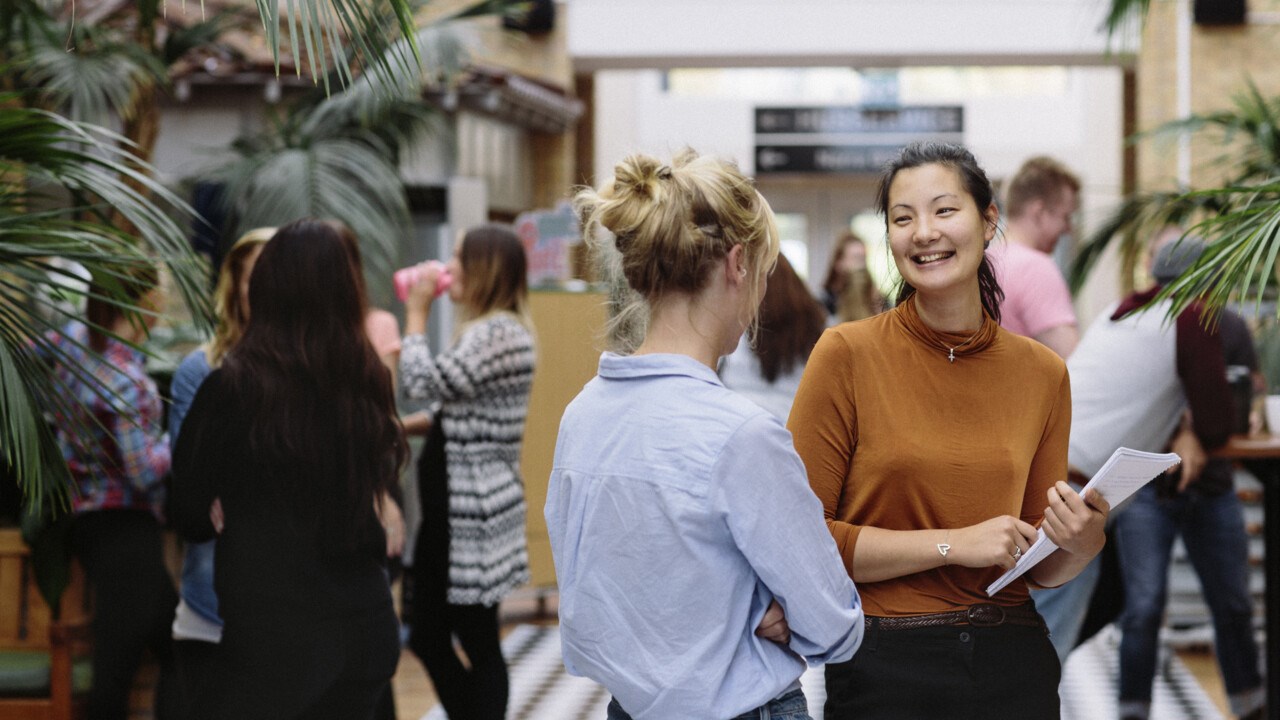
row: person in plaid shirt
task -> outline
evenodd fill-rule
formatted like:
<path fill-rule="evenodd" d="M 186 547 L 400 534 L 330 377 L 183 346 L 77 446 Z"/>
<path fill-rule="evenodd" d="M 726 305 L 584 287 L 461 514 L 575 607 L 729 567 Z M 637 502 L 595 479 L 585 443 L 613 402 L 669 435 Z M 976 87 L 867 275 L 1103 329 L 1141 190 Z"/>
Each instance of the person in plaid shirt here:
<path fill-rule="evenodd" d="M 62 396 L 54 409 L 57 436 L 73 482 L 71 547 L 82 565 L 94 594 L 93 641 L 93 684 L 88 701 L 88 718 L 126 718 L 130 689 L 145 648 L 150 647 L 162 666 L 156 694 L 156 715 L 163 718 L 172 699 L 168 678 L 172 655 L 169 629 L 178 597 L 163 561 L 160 520 L 170 459 L 168 440 L 161 436 L 162 404 L 155 383 L 145 374 L 143 354 L 125 342 L 136 344 L 146 338 L 156 315 L 130 316 L 102 297 L 103 289 L 91 286 L 85 324 L 71 323 L 51 337 L 54 376 Z M 157 308 L 156 272 L 152 268 L 123 283 L 128 300 L 150 312 Z"/>
<path fill-rule="evenodd" d="M 160 517 L 164 496 L 163 478 L 170 468 L 169 443 L 160 435 L 162 416 L 161 400 L 154 381 L 145 374 L 143 353 L 109 337 L 100 353 L 106 362 L 90 357 L 86 349 L 92 341 L 88 327 L 77 323 L 66 326 L 58 338 L 66 354 L 55 371 L 70 401 L 57 413 L 58 435 L 63 454 L 76 487 L 72 502 L 75 513 L 116 509 L 144 509 Z"/>

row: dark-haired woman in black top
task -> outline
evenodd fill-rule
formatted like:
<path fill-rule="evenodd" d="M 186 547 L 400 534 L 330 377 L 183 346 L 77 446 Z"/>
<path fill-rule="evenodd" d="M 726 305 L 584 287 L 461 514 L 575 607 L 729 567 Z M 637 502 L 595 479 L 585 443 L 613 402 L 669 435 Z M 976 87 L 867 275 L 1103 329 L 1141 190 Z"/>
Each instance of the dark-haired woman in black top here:
<path fill-rule="evenodd" d="M 171 520 L 188 540 L 218 539 L 214 580 L 225 625 L 214 674 L 195 704 L 206 718 L 369 718 L 378 696 L 394 672 L 399 654 L 398 629 L 385 570 L 386 542 L 376 505 L 395 481 L 406 452 L 401 429 L 395 418 L 391 377 L 363 333 L 364 305 L 338 228 L 322 221 L 302 220 L 282 228 L 265 247 L 255 267 L 250 286 L 251 320 L 238 346 L 198 390 L 175 453 Z M 209 509 L 215 498 L 220 500 L 224 525 L 216 528 Z"/>

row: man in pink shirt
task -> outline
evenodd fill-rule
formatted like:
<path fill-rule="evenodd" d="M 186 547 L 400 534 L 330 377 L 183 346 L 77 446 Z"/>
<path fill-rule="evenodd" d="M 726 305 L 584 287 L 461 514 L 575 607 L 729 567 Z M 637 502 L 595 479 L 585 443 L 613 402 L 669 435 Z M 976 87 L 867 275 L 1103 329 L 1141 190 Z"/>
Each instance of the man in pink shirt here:
<path fill-rule="evenodd" d="M 1061 237 L 1071 232 L 1072 215 L 1078 209 L 1079 179 L 1064 166 L 1052 158 L 1041 156 L 1028 159 L 1007 183 L 1005 194 L 1005 239 L 991 244 L 988 252 L 1005 298 L 1001 306 L 1002 326 L 1011 331 L 1037 340 L 1065 359 L 1073 352 L 1080 338 L 1072 299 L 1064 277 L 1050 255 Z M 1050 631 L 1050 636 L 1061 662 L 1065 663 L 1079 636 L 1094 589 L 1101 571 L 1101 563 L 1095 559 L 1077 578 L 1059 587 L 1032 591 L 1032 596 Z"/>
<path fill-rule="evenodd" d="M 1079 339 L 1079 332 L 1070 293 L 1062 274 L 1050 256 L 1060 237 L 1071 232 L 1072 216 L 1079 207 L 1080 182 L 1076 176 L 1055 159 L 1041 156 L 1028 159 L 1008 182 L 1006 194 L 1006 214 L 1005 241 L 992 244 L 989 253 L 1005 298 L 1001 306 L 1002 326 L 1013 332 L 1038 340 L 1065 359 L 1075 347 Z"/>

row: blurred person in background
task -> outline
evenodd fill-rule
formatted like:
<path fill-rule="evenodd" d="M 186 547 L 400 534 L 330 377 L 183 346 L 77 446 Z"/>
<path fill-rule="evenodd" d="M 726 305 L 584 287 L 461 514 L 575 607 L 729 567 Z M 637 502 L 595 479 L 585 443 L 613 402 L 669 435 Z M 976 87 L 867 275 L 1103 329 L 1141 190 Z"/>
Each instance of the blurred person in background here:
<path fill-rule="evenodd" d="M 176 370 L 171 385 L 171 403 L 168 419 L 170 441 L 176 445 L 184 421 L 199 387 L 240 339 L 249 320 L 249 279 L 258 256 L 275 232 L 276 228 L 258 228 L 247 233 L 237 240 L 223 258 L 214 293 L 214 307 L 217 324 L 213 339 L 187 355 Z M 172 628 L 178 672 L 182 684 L 181 701 L 184 707 L 179 717 L 188 718 L 194 715 L 193 700 L 198 686 L 209 674 L 213 655 L 222 635 L 222 620 L 218 613 L 214 579 L 215 539 L 203 542 L 187 544 L 182 565 L 179 598 Z"/>
<path fill-rule="evenodd" d="M 73 483 L 71 545 L 84 570 L 93 596 L 93 680 L 86 707 L 90 720 L 122 720 L 128 715 L 130 689 L 148 647 L 161 665 L 156 689 L 155 708 L 157 718 L 172 717 L 178 689 L 172 678 L 172 641 L 169 632 L 178 600 L 163 558 L 160 520 L 165 496 L 163 481 L 170 468 L 170 447 L 162 432 L 162 402 L 154 381 L 146 374 L 144 354 L 135 347 L 146 339 L 157 318 L 162 296 L 154 266 L 111 279 L 117 292 L 109 295 L 101 283 L 90 284 L 85 323 L 70 323 L 52 337 L 54 368 L 60 387 L 68 395 L 55 409 L 57 437 Z M 120 300 L 135 304 L 142 312 L 130 313 L 119 306 Z M 90 347 L 101 359 L 87 354 Z"/>
<path fill-rule="evenodd" d="M 1080 338 L 1075 311 L 1068 285 L 1051 255 L 1062 237 L 1071 233 L 1073 215 L 1079 208 L 1080 180 L 1060 162 L 1049 157 L 1039 156 L 1027 159 L 1005 185 L 1005 240 L 994 242 L 987 252 L 1005 297 L 1001 304 L 1001 326 L 1010 331 L 1036 340 L 1067 360 Z M 1044 617 L 1060 661 L 1063 665 L 1077 642 L 1102 563 L 1092 562 L 1074 579 L 1061 587 L 1031 590 L 1038 611 Z"/>
<path fill-rule="evenodd" d="M 1124 591 L 1124 607 L 1121 618 L 1119 714 L 1126 720 L 1144 720 L 1149 716 L 1159 648 L 1159 637 L 1167 602 L 1169 566 L 1175 539 L 1181 536 L 1211 614 L 1214 631 L 1214 649 L 1232 711 L 1240 718 L 1262 718 L 1266 692 L 1259 670 L 1253 623 L 1253 607 L 1248 585 L 1248 542 L 1242 505 L 1234 490 L 1234 468 L 1229 460 L 1209 458 L 1207 452 L 1223 444 L 1233 429 L 1235 414 L 1225 376 L 1226 364 L 1257 368 L 1257 356 L 1247 327 L 1241 317 L 1224 307 L 1211 338 L 1203 328 L 1203 309 L 1197 306 L 1181 314 L 1169 333 L 1166 301 L 1144 312 L 1151 317 L 1134 316 L 1114 323 L 1135 328 L 1128 334 L 1137 335 L 1143 327 L 1149 337 L 1135 352 L 1161 359 L 1165 376 L 1174 364 L 1190 409 L 1184 412 L 1175 407 L 1171 418 L 1152 419 L 1152 427 L 1175 425 L 1168 448 L 1182 457 L 1182 465 L 1141 488 L 1115 520 L 1115 535 Z M 1126 299 L 1108 321 L 1146 303 L 1196 261 L 1205 249 L 1203 239 L 1185 236 L 1176 228 L 1157 237 L 1151 272 L 1157 286 Z M 1112 353 L 1103 355 L 1094 367 L 1100 371 L 1105 361 L 1130 360 L 1119 353 L 1131 345 L 1107 335 Z M 1146 361 L 1136 368 L 1142 375 L 1157 375 Z M 1147 394 L 1150 389 L 1132 385 L 1129 392 Z M 1218 363 L 1208 354 L 1221 352 Z M 1137 404 L 1122 397 L 1112 401 Z"/>
<path fill-rule="evenodd" d="M 327 220 L 334 231 L 338 233 L 347 250 L 358 288 L 358 293 L 365 308 L 363 326 L 365 333 L 379 359 L 390 373 L 393 393 L 397 391 L 398 366 L 401 344 L 398 323 L 394 315 L 383 309 L 368 305 L 368 295 L 363 263 L 358 239 L 353 231 L 344 223 L 334 220 Z M 398 572 L 398 566 L 394 564 L 403 551 L 405 542 L 405 525 L 401 508 L 403 494 L 399 480 L 387 489 L 387 495 L 381 498 L 376 506 L 387 537 L 387 556 L 393 561 L 393 568 Z M 407 434 L 411 432 L 410 427 L 404 427 Z"/>
<path fill-rule="evenodd" d="M 260 252 L 248 287 L 252 314 L 240 340 L 200 387 L 186 417 L 175 453 L 171 508 L 175 527 L 191 542 L 217 537 L 215 584 L 224 629 L 210 674 L 195 703 L 198 718 L 370 718 L 399 660 L 399 637 L 386 569 L 387 537 L 378 511 L 397 479 L 408 452 L 395 412 L 391 379 L 364 332 L 365 303 L 348 248 L 337 225 L 307 218 L 282 227 Z M 222 514 L 209 510 L 216 498 Z"/>
<path fill-rule="evenodd" d="M 882 174 L 877 195 L 894 261 L 903 280 L 896 308 L 867 321 L 841 324 L 825 332 L 811 355 L 788 423 L 848 572 L 861 589 L 869 621 L 862 648 L 852 661 L 826 665 L 827 718 L 955 718 L 1058 717 L 1060 665 L 1027 588 L 1062 584 L 1076 575 L 1101 550 L 1107 503 L 1093 491 L 1082 497 L 1067 485 L 1067 449 L 1071 418 L 1071 382 L 1062 360 L 1043 345 L 999 328 L 1001 290 L 985 251 L 998 232 L 998 212 L 989 180 L 971 153 L 959 145 L 923 143 L 906 146 Z M 985 589 L 1013 566 L 1037 538 L 1037 525 L 1059 548 L 992 597 Z"/>
<path fill-rule="evenodd" d="M 348 251 L 360 293 L 365 303 L 364 330 L 378 357 L 391 374 L 393 391 L 397 392 L 397 379 L 401 340 L 398 322 L 394 315 L 387 310 L 369 305 L 366 277 L 358 238 L 350 227 L 338 221 L 329 221 L 340 235 Z M 402 509 L 405 497 L 399 477 L 396 482 L 376 505 L 387 539 L 387 553 L 392 583 L 403 576 L 401 560 L 407 537 L 407 528 Z M 396 720 L 394 692 L 389 683 L 376 708 L 374 720 Z M 425 413 L 414 413 L 400 419 L 406 435 L 420 435 L 425 433 L 423 423 L 429 419 Z"/>
<path fill-rule="evenodd" d="M 215 313 L 218 323 L 213 339 L 185 357 L 174 376 L 171 387 L 172 403 L 169 414 L 170 442 L 176 445 L 183 421 L 201 384 L 240 339 L 249 320 L 249 279 L 259 253 L 276 232 L 276 228 L 259 228 L 249 232 L 236 241 L 225 256 L 214 293 Z M 184 708 L 181 717 L 191 717 L 195 709 L 190 705 L 200 683 L 208 674 L 212 656 L 221 637 L 222 621 L 217 612 L 217 597 L 214 588 L 215 539 L 200 543 L 188 543 L 184 557 L 178 604 L 173 629 Z M 386 311 L 371 308 L 365 315 L 364 329 L 380 358 L 393 374 L 399 351 L 399 333 L 395 317 Z M 376 505 L 386 531 L 388 557 L 399 555 L 404 545 L 404 526 L 397 499 L 388 496 Z M 356 238 L 344 225 L 334 223 L 334 229 L 342 234 L 364 298 L 362 265 Z M 382 701 L 387 706 L 378 717 L 394 718 L 394 700 L 389 688 Z"/>
<path fill-rule="evenodd" d="M 438 268 L 425 269 L 406 301 L 406 330 L 400 362 L 401 378 L 407 397 L 436 405 L 419 462 L 419 493 L 423 515 L 414 553 L 412 626 L 409 645 L 425 666 L 447 715 L 466 720 L 503 720 L 510 686 L 499 640 L 498 608 L 503 597 L 529 579 L 525 529 L 525 501 L 519 467 L 523 433 L 536 360 L 532 322 L 528 311 L 527 262 L 523 245 L 509 226 L 485 225 L 468 230 L 460 239 L 447 266 L 452 282 L 447 291 L 460 317 L 456 337 L 450 346 L 432 353 L 425 334 L 440 275 Z M 464 665 L 455 650 L 455 636 L 470 664 Z"/>
<path fill-rule="evenodd" d="M 626 324 L 635 313 L 648 317 L 641 342 L 631 355 L 603 353 L 596 376 L 569 405 L 561 422 L 545 513 L 559 583 L 562 650 L 568 672 L 596 680 L 612 693 L 609 720 L 680 718 L 763 718 L 808 720 L 807 702 L 798 680 L 807 664 L 849 659 L 863 635 L 859 594 L 841 566 L 787 432 L 778 418 L 725 388 L 713 370 L 753 322 L 779 250 L 777 223 L 765 199 L 734 165 L 687 150 L 668 164 L 640 154 L 621 161 L 602 190 L 580 190 L 575 202 L 586 228 L 608 230 L 600 250 L 621 265 L 615 270 L 640 297 L 614 320 Z M 802 284 L 789 290 L 809 297 Z"/>
<path fill-rule="evenodd" d="M 1068 285 L 1051 255 L 1060 239 L 1072 232 L 1072 217 L 1079 207 L 1080 180 L 1069 170 L 1055 159 L 1041 156 L 1028 159 L 1007 183 L 1006 194 L 1005 242 L 994 242 L 988 253 L 1005 296 L 1001 306 L 1001 325 L 1007 330 L 1037 340 L 1065 359 L 1069 356 L 1079 339 L 1077 321 Z"/>
<path fill-rule="evenodd" d="M 779 255 L 758 312 L 754 342 L 744 336 L 733 353 L 722 361 L 719 374 L 726 387 L 754 402 L 785 423 L 790 413 L 792 402 L 809 355 L 826 326 L 826 317 L 822 307 L 811 295 L 803 280 L 798 276 L 785 256 Z"/>
<path fill-rule="evenodd" d="M 867 251 L 864 241 L 852 232 L 847 232 L 838 238 L 823 285 L 823 302 L 832 324 L 863 319 L 882 312 L 885 308 L 885 301 L 867 267 Z"/>

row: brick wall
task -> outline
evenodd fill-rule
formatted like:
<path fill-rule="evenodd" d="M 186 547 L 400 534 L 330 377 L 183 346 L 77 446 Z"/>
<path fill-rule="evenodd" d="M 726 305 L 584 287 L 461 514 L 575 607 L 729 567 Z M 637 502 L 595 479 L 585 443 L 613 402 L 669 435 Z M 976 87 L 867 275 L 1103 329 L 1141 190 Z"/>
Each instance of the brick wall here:
<path fill-rule="evenodd" d="M 1254 22 L 1238 27 L 1191 26 L 1191 109 L 1193 113 L 1207 113 L 1230 108 L 1233 96 L 1246 90 L 1246 78 L 1251 78 L 1265 97 L 1280 96 L 1280 0 L 1246 0 Z M 1178 7 L 1185 2 L 1189 10 L 1191 0 L 1153 0 L 1144 29 L 1137 65 L 1137 125 L 1141 132 L 1179 117 L 1177 106 L 1178 65 Z M 1144 141 L 1138 148 L 1138 186 L 1145 190 L 1173 188 L 1177 177 L 1178 155 L 1176 139 Z M 1192 185 L 1201 187 L 1217 184 L 1225 170 L 1211 166 L 1211 162 L 1230 150 L 1221 137 L 1194 137 L 1192 145 Z"/>

